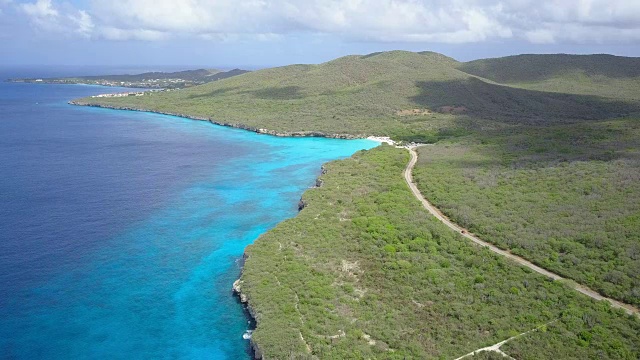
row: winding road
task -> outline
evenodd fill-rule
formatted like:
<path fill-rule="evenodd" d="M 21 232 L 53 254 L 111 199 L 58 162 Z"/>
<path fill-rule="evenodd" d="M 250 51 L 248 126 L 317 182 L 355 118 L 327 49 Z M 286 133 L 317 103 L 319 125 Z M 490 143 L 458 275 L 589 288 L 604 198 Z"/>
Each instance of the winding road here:
<path fill-rule="evenodd" d="M 523 258 L 501 249 L 485 241 L 470 233 L 465 229 L 454 223 L 427 200 L 423 196 L 413 181 L 412 172 L 418 157 L 416 150 L 416 146 L 407 147 L 411 155 L 411 159 L 404 172 L 404 177 L 409 187 L 414 195 L 431 214 L 450 228 L 466 238 L 483 247 L 487 248 L 493 252 L 508 258 L 523 266 L 554 280 L 568 280 L 563 277 L 540 267 Z M 629 314 L 640 316 L 640 310 L 633 306 L 604 296 L 589 288 L 571 281 L 567 283 L 576 290 L 596 300 L 605 300 L 611 303 L 612 306 L 625 310 Z"/>

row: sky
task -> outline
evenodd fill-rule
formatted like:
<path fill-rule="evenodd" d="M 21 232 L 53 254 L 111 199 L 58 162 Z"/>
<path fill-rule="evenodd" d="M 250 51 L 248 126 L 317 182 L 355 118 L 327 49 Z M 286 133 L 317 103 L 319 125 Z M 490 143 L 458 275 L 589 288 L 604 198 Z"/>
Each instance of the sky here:
<path fill-rule="evenodd" d="M 0 65 L 65 65 L 72 66 L 95 65 L 160 65 L 258 68 L 296 63 L 319 63 L 350 54 L 365 54 L 384 50 L 436 51 L 463 61 L 525 53 L 607 53 L 626 56 L 640 56 L 640 0 L 7 0 L 0 0 Z"/>

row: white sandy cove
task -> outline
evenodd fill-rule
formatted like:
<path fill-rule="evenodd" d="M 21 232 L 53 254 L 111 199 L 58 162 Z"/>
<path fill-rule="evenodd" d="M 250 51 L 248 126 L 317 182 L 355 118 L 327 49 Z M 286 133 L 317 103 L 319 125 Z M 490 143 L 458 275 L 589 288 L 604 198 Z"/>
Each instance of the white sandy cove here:
<path fill-rule="evenodd" d="M 382 143 L 386 143 L 390 145 L 396 145 L 396 142 L 390 139 L 392 138 L 388 137 L 381 137 L 371 136 L 366 139 L 369 140 L 374 141 Z"/>

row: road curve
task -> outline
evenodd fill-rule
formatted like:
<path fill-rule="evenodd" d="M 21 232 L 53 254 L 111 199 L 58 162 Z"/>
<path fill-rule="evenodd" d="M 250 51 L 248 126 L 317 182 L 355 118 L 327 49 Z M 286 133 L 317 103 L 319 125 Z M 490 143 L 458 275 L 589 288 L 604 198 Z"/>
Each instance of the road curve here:
<path fill-rule="evenodd" d="M 416 146 L 407 147 L 411 155 L 411 159 L 404 172 L 404 177 L 409 187 L 414 195 L 431 214 L 450 228 L 466 238 L 483 247 L 487 248 L 493 252 L 508 258 L 517 263 L 554 280 L 566 280 L 563 277 L 540 267 L 530 262 L 523 258 L 501 249 L 471 234 L 465 229 L 454 223 L 448 218 L 438 209 L 425 199 L 413 181 L 412 176 L 412 172 L 417 160 L 418 156 L 415 150 Z M 572 282 L 568 282 L 574 289 L 596 300 L 605 300 L 611 303 L 611 306 L 625 310 L 629 314 L 634 314 L 640 317 L 640 310 L 633 306 L 604 296 L 593 290 L 585 286 Z"/>

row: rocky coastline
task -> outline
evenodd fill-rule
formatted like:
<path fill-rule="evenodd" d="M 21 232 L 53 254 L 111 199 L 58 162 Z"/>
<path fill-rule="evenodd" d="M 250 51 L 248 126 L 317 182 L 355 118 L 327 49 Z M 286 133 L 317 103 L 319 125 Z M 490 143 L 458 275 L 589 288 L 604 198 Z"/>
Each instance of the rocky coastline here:
<path fill-rule="evenodd" d="M 242 292 L 242 288 L 243 282 L 240 278 L 233 283 L 232 290 L 233 295 L 238 298 L 246 312 L 248 318 L 251 324 L 257 324 L 257 317 L 255 312 L 251 306 L 248 296 Z M 263 359 L 263 354 L 258 344 L 254 340 L 252 336 L 249 341 L 250 341 L 250 347 L 252 355 L 254 359 L 259 360 Z M 246 252 L 243 257 L 243 260 L 246 260 Z"/>
<path fill-rule="evenodd" d="M 156 113 L 166 115 L 181 117 L 199 121 L 207 121 L 213 124 L 250 131 L 257 133 L 281 137 L 319 137 L 326 138 L 345 139 L 349 140 L 366 138 L 366 135 L 336 134 L 327 133 L 316 131 L 308 131 L 280 132 L 262 128 L 258 128 L 239 123 L 232 123 L 217 121 L 209 117 L 195 116 L 186 114 L 169 112 L 125 106 L 121 106 L 102 104 L 98 104 L 77 100 L 68 101 L 69 104 L 79 106 L 83 106 L 103 108 L 117 110 L 121 110 Z"/>
<path fill-rule="evenodd" d="M 366 136 L 356 136 L 348 134 L 328 134 L 321 132 L 280 132 L 252 127 L 242 124 L 219 122 L 210 118 L 178 113 L 165 112 L 153 110 L 123 106 L 97 104 L 86 102 L 79 100 L 71 100 L 68 104 L 79 106 L 84 106 L 122 110 L 157 113 L 165 115 L 176 116 L 199 121 L 207 121 L 213 124 L 251 131 L 261 134 L 284 137 L 317 137 L 343 139 L 359 139 L 366 138 Z M 240 302 L 251 325 L 249 330 L 254 330 L 259 321 L 257 314 L 251 305 L 251 301 L 247 294 L 242 291 L 243 282 L 241 277 L 232 284 L 232 293 Z M 258 343 L 251 336 L 250 341 L 250 348 L 253 358 L 257 360 L 264 360 L 264 355 Z M 302 196 L 297 204 L 298 211 L 302 211 L 308 204 Z M 320 176 L 316 179 L 315 184 L 312 188 L 318 188 L 323 186 L 323 181 Z M 248 256 L 245 251 L 242 260 L 242 268 L 248 257 Z M 373 138 L 369 137 L 375 141 L 386 142 L 386 138 Z M 321 168 L 321 175 L 328 173 L 324 164 Z"/>
<path fill-rule="evenodd" d="M 232 293 L 241 303 L 246 312 L 249 322 L 255 326 L 258 322 L 257 314 L 251 306 L 251 302 L 247 294 L 242 292 L 243 281 L 242 281 L 241 277 L 235 281 L 232 286 Z M 251 337 L 250 342 L 250 346 L 254 360 L 260 360 L 264 359 L 263 353 L 257 343 Z M 298 211 L 302 211 L 308 203 L 301 197 L 298 204 Z M 315 185 L 310 188 L 319 188 L 323 186 L 324 181 L 323 181 L 320 176 L 316 179 Z M 244 269 L 244 264 L 248 258 L 247 252 L 245 252 L 242 259 L 242 266 Z M 327 168 L 323 165 L 321 167 L 321 176 L 327 173 Z M 249 330 L 256 330 L 254 328 Z"/>

